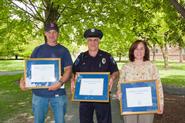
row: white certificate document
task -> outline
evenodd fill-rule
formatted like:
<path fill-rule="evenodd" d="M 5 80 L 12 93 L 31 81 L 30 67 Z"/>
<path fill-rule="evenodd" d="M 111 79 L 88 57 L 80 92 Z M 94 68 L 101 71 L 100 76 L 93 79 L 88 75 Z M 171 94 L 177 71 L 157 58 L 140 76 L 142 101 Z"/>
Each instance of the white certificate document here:
<path fill-rule="evenodd" d="M 53 64 L 49 64 L 45 65 L 38 64 L 36 65 L 32 65 L 31 68 L 31 81 L 34 82 L 54 82 L 56 81 L 55 74 L 54 66 Z"/>
<path fill-rule="evenodd" d="M 130 107 L 139 107 L 148 106 L 152 106 L 153 104 L 152 105 L 152 100 L 151 87 L 138 87 L 134 88 L 126 88 L 126 92 L 127 106 Z"/>
<path fill-rule="evenodd" d="M 87 78 L 82 78 L 81 81 L 80 90 L 79 94 L 82 95 L 95 95 L 99 96 L 103 95 L 103 85 L 104 79 L 100 78 L 101 79 L 94 78 L 88 79 L 90 78 L 85 79 Z"/>

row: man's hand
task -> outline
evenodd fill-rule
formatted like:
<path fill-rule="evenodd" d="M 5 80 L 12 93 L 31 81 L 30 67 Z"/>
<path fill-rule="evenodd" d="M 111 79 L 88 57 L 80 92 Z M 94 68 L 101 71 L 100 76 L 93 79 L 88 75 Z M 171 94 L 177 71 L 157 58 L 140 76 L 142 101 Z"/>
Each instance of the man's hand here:
<path fill-rule="evenodd" d="M 26 91 L 27 89 L 25 85 L 25 81 L 24 78 L 21 78 L 20 81 L 20 85 L 19 83 L 20 88 L 22 91 Z"/>
<path fill-rule="evenodd" d="M 68 81 L 71 75 L 71 66 L 68 66 L 64 68 L 64 73 L 62 77 L 61 75 L 60 81 L 56 83 L 48 88 L 49 91 L 54 90 L 56 90 L 60 88 L 64 83 Z"/>
<path fill-rule="evenodd" d="M 59 82 L 56 83 L 48 88 L 49 91 L 51 91 L 54 90 L 52 91 L 59 89 L 63 84 Z"/>

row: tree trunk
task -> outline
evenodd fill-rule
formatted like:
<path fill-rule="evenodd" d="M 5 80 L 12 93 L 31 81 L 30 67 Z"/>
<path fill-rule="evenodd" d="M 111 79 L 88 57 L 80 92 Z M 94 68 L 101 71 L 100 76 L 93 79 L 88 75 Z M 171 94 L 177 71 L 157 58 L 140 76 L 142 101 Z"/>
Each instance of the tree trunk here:
<path fill-rule="evenodd" d="M 18 60 L 18 55 L 15 55 L 15 60 Z"/>
<path fill-rule="evenodd" d="M 183 58 L 182 51 L 183 50 L 182 47 L 179 46 L 179 62 L 182 63 L 183 62 Z"/>
<path fill-rule="evenodd" d="M 58 20 L 60 16 L 59 10 L 59 6 L 55 6 L 54 3 L 49 0 L 45 0 L 44 2 L 46 6 L 46 9 L 44 15 L 45 13 L 45 21 L 43 25 L 45 26 L 47 23 L 51 23 L 52 22 L 56 23 Z M 47 40 L 44 34 L 45 43 L 46 41 L 47 43 Z"/>
<path fill-rule="evenodd" d="M 173 5 L 180 14 L 185 18 L 185 9 L 179 4 L 177 0 L 170 0 Z"/>
<path fill-rule="evenodd" d="M 119 63 L 121 60 L 121 53 L 117 54 L 119 55 Z"/>
<path fill-rule="evenodd" d="M 58 20 L 60 16 L 59 10 L 59 6 L 54 5 L 54 3 L 49 0 L 46 0 L 44 1 L 46 6 L 45 15 L 45 25 L 46 23 L 55 22 L 55 24 Z"/>
<path fill-rule="evenodd" d="M 155 61 L 156 51 L 156 46 L 157 45 L 153 44 L 152 53 L 152 57 L 153 55 L 152 61 Z"/>
<path fill-rule="evenodd" d="M 169 66 L 168 61 L 168 49 L 166 43 L 163 48 L 163 46 L 161 47 L 161 51 L 163 56 L 164 62 L 164 67 L 166 70 Z"/>

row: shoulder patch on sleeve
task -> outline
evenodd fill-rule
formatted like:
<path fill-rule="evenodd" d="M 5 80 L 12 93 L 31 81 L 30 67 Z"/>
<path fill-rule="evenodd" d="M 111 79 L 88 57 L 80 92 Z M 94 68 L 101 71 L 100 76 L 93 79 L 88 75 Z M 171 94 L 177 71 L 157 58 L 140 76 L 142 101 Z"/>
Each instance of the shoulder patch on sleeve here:
<path fill-rule="evenodd" d="M 83 61 L 84 53 L 83 52 L 81 53 L 80 54 L 75 61 L 74 64 L 76 66 L 81 62 L 79 61 Z"/>

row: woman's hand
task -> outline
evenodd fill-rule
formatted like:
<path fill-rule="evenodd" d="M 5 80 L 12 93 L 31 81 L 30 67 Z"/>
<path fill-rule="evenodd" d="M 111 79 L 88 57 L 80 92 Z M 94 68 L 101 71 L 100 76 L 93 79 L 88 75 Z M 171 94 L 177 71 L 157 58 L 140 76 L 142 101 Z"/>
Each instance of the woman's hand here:
<path fill-rule="evenodd" d="M 121 93 L 118 89 L 116 93 L 116 97 L 119 101 L 121 98 Z"/>

